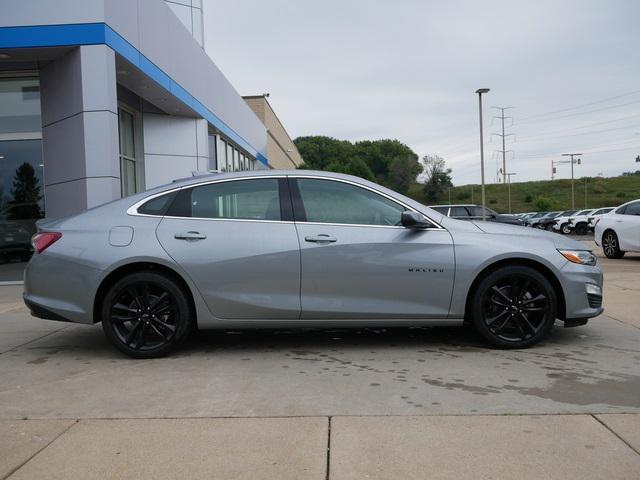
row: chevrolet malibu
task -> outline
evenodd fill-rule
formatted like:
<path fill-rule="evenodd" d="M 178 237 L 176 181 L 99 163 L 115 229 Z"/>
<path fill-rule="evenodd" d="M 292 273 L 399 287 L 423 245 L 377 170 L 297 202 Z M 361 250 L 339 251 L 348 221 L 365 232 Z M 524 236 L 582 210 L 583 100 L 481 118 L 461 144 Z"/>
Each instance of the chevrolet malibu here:
<path fill-rule="evenodd" d="M 594 255 L 578 242 L 546 232 L 498 223 L 454 220 L 375 183 L 347 175 L 300 170 L 229 173 L 196 177 L 176 182 L 61 219 L 40 221 L 32 241 L 35 252 L 25 271 L 24 300 L 35 317 L 89 324 L 101 322 L 107 338 L 116 348 L 135 358 L 162 356 L 181 344 L 192 330 L 205 328 L 409 326 L 414 325 L 471 325 L 491 346 L 520 349 L 536 344 L 550 332 L 557 318 L 567 327 L 582 325 L 602 312 L 602 274 Z"/>

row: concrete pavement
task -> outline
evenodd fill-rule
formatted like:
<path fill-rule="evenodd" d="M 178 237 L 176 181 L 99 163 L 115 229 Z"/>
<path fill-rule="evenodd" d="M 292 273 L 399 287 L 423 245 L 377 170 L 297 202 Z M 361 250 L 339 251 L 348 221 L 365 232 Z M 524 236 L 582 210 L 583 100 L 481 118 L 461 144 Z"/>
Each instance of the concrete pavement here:
<path fill-rule="evenodd" d="M 627 431 L 632 437 L 640 423 L 640 415 L 607 415 L 596 418 L 590 415 L 502 416 L 410 416 L 247 418 L 199 419 L 25 420 L 0 422 L 0 478 L 23 479 L 90 479 L 140 478 L 280 479 L 378 479 L 382 480 L 441 479 L 499 479 L 503 478 L 580 480 L 601 479 L 638 479 L 640 472 L 640 453 L 620 432 Z"/>
<path fill-rule="evenodd" d="M 159 478 L 194 477 L 223 478 L 515 478 L 640 478 L 640 295 L 640 255 L 630 255 L 621 260 L 599 259 L 605 271 L 605 315 L 577 329 L 556 329 L 550 339 L 534 349 L 519 351 L 488 350 L 476 337 L 461 329 L 379 329 L 314 331 L 202 332 L 174 357 L 132 362 L 107 345 L 100 328 L 31 319 L 20 301 L 20 287 L 0 287 L 0 478 Z"/>

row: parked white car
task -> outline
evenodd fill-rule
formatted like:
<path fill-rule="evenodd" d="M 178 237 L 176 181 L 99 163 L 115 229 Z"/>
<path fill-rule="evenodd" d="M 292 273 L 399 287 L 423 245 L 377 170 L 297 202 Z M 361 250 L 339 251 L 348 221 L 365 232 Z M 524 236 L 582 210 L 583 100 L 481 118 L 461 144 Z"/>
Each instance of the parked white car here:
<path fill-rule="evenodd" d="M 594 209 L 588 209 L 579 211 L 573 215 L 569 216 L 560 216 L 556 218 L 553 227 L 553 231 L 559 231 L 564 234 L 569 234 L 573 231 L 570 225 L 571 218 L 587 215 L 587 216 L 594 212 Z"/>
<path fill-rule="evenodd" d="M 611 212 L 615 207 L 607 207 L 598 209 L 587 215 L 576 215 L 570 218 L 569 226 L 573 232 L 579 235 L 585 235 L 593 228 L 593 224 L 595 220 L 595 217 Z"/>
<path fill-rule="evenodd" d="M 631 251 L 636 252 L 640 252 L 640 199 L 623 204 L 609 214 L 600 216 L 596 221 L 595 226 L 595 240 L 596 244 L 602 247 L 605 254 L 608 258 L 621 258 L 627 252 Z"/>

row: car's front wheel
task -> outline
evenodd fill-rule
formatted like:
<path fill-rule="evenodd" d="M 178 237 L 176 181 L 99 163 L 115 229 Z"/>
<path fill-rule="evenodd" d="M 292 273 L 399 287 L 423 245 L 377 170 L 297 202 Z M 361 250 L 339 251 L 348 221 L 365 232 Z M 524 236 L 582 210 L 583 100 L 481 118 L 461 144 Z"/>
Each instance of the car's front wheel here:
<path fill-rule="evenodd" d="M 586 235 L 589 231 L 588 225 L 587 224 L 583 222 L 584 223 L 579 223 L 576 225 L 574 230 L 577 235 Z"/>
<path fill-rule="evenodd" d="M 625 252 L 620 249 L 619 241 L 617 236 L 615 232 L 609 230 L 604 233 L 602 240 L 602 246 L 604 253 L 607 258 L 616 259 L 622 258 L 624 256 Z"/>
<path fill-rule="evenodd" d="M 537 343 L 549 333 L 553 326 L 557 313 L 557 296 L 553 287 L 547 278 L 535 269 L 525 266 L 507 266 L 491 272 L 480 281 L 470 302 L 470 317 L 478 332 L 494 346 L 505 348 L 527 348 Z"/>
<path fill-rule="evenodd" d="M 117 349 L 134 358 L 152 358 L 166 355 L 186 338 L 191 328 L 192 316 L 189 300 L 184 290 L 169 277 L 157 272 L 141 272 L 128 275 L 116 282 L 108 291 L 104 298 L 101 314 L 102 325 L 106 336 Z"/>
<path fill-rule="evenodd" d="M 572 229 L 569 223 L 565 223 L 563 224 L 562 224 L 560 229 L 563 234 L 567 235 L 571 234 L 572 230 Z"/>

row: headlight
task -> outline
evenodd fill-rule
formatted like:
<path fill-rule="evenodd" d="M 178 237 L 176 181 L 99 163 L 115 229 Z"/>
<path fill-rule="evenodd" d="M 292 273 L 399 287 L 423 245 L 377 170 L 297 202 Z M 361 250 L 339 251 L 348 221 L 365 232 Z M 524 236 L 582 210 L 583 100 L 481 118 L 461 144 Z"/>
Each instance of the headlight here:
<path fill-rule="evenodd" d="M 596 265 L 596 256 L 592 252 L 585 250 L 558 250 L 560 254 L 564 256 L 567 260 L 573 263 L 584 265 L 589 265 L 591 266 Z"/>

